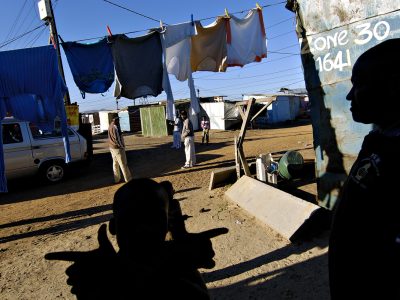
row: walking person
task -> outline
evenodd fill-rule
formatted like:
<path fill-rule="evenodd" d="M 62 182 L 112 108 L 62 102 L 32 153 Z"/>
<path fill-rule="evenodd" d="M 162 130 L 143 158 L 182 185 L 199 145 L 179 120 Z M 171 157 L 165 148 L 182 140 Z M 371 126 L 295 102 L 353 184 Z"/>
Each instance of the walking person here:
<path fill-rule="evenodd" d="M 184 142 L 185 150 L 186 161 L 184 166 L 181 168 L 188 168 L 193 167 L 196 163 L 195 149 L 194 138 L 194 134 L 192 122 L 188 119 L 188 116 L 186 111 L 182 111 L 181 116 L 183 120 L 183 125 L 181 137 Z"/>
<path fill-rule="evenodd" d="M 182 124 L 182 120 L 179 114 L 179 112 L 176 112 L 176 116 L 173 125 L 174 125 L 173 132 L 173 145 L 170 147 L 173 148 L 180 149 L 181 147 L 181 140 Z"/>
<path fill-rule="evenodd" d="M 130 170 L 127 164 L 127 160 L 125 150 L 125 145 L 121 130 L 120 128 L 119 117 L 114 117 L 111 122 L 108 129 L 108 140 L 110 151 L 113 161 L 113 168 L 114 182 L 118 184 L 121 180 L 121 170 L 123 175 L 125 182 L 131 181 L 132 177 Z"/>
<path fill-rule="evenodd" d="M 202 118 L 201 125 L 202 131 L 203 129 L 202 136 L 202 143 L 203 145 L 205 141 L 207 145 L 209 142 L 209 137 L 210 123 L 204 115 Z"/>
<path fill-rule="evenodd" d="M 331 299 L 400 299 L 399 273 L 400 265 L 400 201 L 398 191 L 398 171 L 400 167 L 399 155 L 400 151 L 400 98 L 396 88 L 400 83 L 400 39 L 391 39 L 381 43 L 362 54 L 354 64 L 351 81 L 353 85 L 346 98 L 352 103 L 350 109 L 354 121 L 366 124 L 374 124 L 374 128 L 364 139 L 358 156 L 342 189 L 335 207 L 329 245 L 329 272 Z"/>

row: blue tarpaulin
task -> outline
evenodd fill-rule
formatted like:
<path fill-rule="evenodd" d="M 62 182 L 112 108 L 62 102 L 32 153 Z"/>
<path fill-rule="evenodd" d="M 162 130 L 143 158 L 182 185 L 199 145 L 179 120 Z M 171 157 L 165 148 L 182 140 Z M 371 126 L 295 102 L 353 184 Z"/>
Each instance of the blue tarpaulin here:
<path fill-rule="evenodd" d="M 17 118 L 34 122 L 48 128 L 54 128 L 54 121 L 58 116 L 61 121 L 61 130 L 64 142 L 66 156 L 65 160 L 67 164 L 71 159 L 68 139 L 66 114 L 64 104 L 63 97 L 67 89 L 59 73 L 57 59 L 57 53 L 53 46 L 47 46 L 17 50 L 0 52 L 0 121 L 8 114 L 12 115 Z M 3 147 L 0 134 L 0 192 L 7 192 L 7 187 L 5 173 Z"/>
<path fill-rule="evenodd" d="M 70 67 L 75 83 L 84 95 L 85 92 L 90 93 L 103 93 L 107 91 L 114 81 L 114 65 L 110 46 L 108 45 L 106 37 L 105 38 L 95 43 L 85 44 L 74 42 L 63 42 L 62 45 Z"/>

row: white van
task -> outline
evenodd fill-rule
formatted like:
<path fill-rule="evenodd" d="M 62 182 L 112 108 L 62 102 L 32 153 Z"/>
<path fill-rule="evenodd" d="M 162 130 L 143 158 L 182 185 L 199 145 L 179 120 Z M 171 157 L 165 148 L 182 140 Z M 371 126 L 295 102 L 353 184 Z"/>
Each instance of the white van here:
<path fill-rule="evenodd" d="M 6 178 L 9 179 L 17 178 L 29 175 L 40 175 L 46 182 L 55 183 L 61 181 L 64 177 L 66 172 L 65 153 L 63 139 L 59 132 L 44 133 L 40 130 L 34 124 L 27 121 L 23 121 L 13 118 L 6 118 L 2 120 L 2 132 L 4 156 Z M 74 130 L 68 127 L 71 157 L 71 162 L 85 161 L 88 157 L 86 139 Z"/>

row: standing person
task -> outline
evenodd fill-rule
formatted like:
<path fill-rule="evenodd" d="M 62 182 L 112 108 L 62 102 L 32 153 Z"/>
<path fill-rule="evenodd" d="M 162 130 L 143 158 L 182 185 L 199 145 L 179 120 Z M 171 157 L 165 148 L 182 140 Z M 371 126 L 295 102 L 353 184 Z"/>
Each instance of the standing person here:
<path fill-rule="evenodd" d="M 209 137 L 210 123 L 204 115 L 202 118 L 201 125 L 202 131 L 203 129 L 202 136 L 202 143 L 203 145 L 205 140 L 206 144 L 210 143 L 209 142 Z"/>
<path fill-rule="evenodd" d="M 400 162 L 399 158 L 400 148 L 400 97 L 395 87 L 400 85 L 400 39 L 393 39 L 381 43 L 362 54 L 354 65 L 351 78 L 353 86 L 347 96 L 351 103 L 351 110 L 354 121 L 366 124 L 375 124 L 374 129 L 365 138 L 357 158 L 343 187 L 334 211 L 332 228 L 329 244 L 329 272 L 331 299 L 400 299 L 400 199 L 398 189 Z"/>
<path fill-rule="evenodd" d="M 182 133 L 181 137 L 184 142 L 185 150 L 186 161 L 184 166 L 181 168 L 188 168 L 193 167 L 196 163 L 195 149 L 194 140 L 194 135 L 193 126 L 191 122 L 188 118 L 187 112 L 185 111 L 181 111 L 181 115 L 183 120 L 183 126 Z"/>
<path fill-rule="evenodd" d="M 127 164 L 127 160 L 125 150 L 125 146 L 124 141 L 120 127 L 119 117 L 114 117 L 111 122 L 108 131 L 108 140 L 110 151 L 113 161 L 113 166 L 114 182 L 119 183 L 121 179 L 121 175 L 120 168 L 122 171 L 125 182 L 131 181 L 132 177 L 130 170 Z"/>
<path fill-rule="evenodd" d="M 173 125 L 174 125 L 173 132 L 173 145 L 170 147 L 173 148 L 180 149 L 181 147 L 181 140 L 182 124 L 182 120 L 179 114 L 179 112 L 176 112 L 176 116 Z"/>

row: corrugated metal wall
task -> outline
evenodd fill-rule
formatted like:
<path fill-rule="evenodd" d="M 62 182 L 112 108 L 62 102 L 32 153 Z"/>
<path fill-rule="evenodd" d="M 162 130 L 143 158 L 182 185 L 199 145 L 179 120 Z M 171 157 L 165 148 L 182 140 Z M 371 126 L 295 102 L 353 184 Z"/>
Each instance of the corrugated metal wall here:
<path fill-rule="evenodd" d="M 363 138 L 371 129 L 371 125 L 365 125 L 353 122 L 349 108 L 351 103 L 345 99 L 351 87 L 350 79 L 353 65 L 357 59 L 363 52 L 387 39 L 400 38 L 400 0 L 289 0 L 287 7 L 296 12 L 297 22 L 297 32 L 301 46 L 302 60 L 306 84 L 311 104 L 311 115 L 313 127 L 314 145 L 316 156 L 316 175 L 318 179 L 318 199 L 321 206 L 332 209 L 336 201 L 338 193 L 352 165 L 358 154 Z"/>
<path fill-rule="evenodd" d="M 152 106 L 150 107 L 146 107 L 140 108 L 140 117 L 141 121 L 142 133 L 145 136 L 168 136 L 166 117 L 165 119 L 165 106 Z"/>
<path fill-rule="evenodd" d="M 126 109 L 125 111 L 122 111 L 118 112 L 118 116 L 120 117 L 120 126 L 122 131 L 125 132 L 129 132 L 131 131 L 129 117 L 129 113 Z"/>

